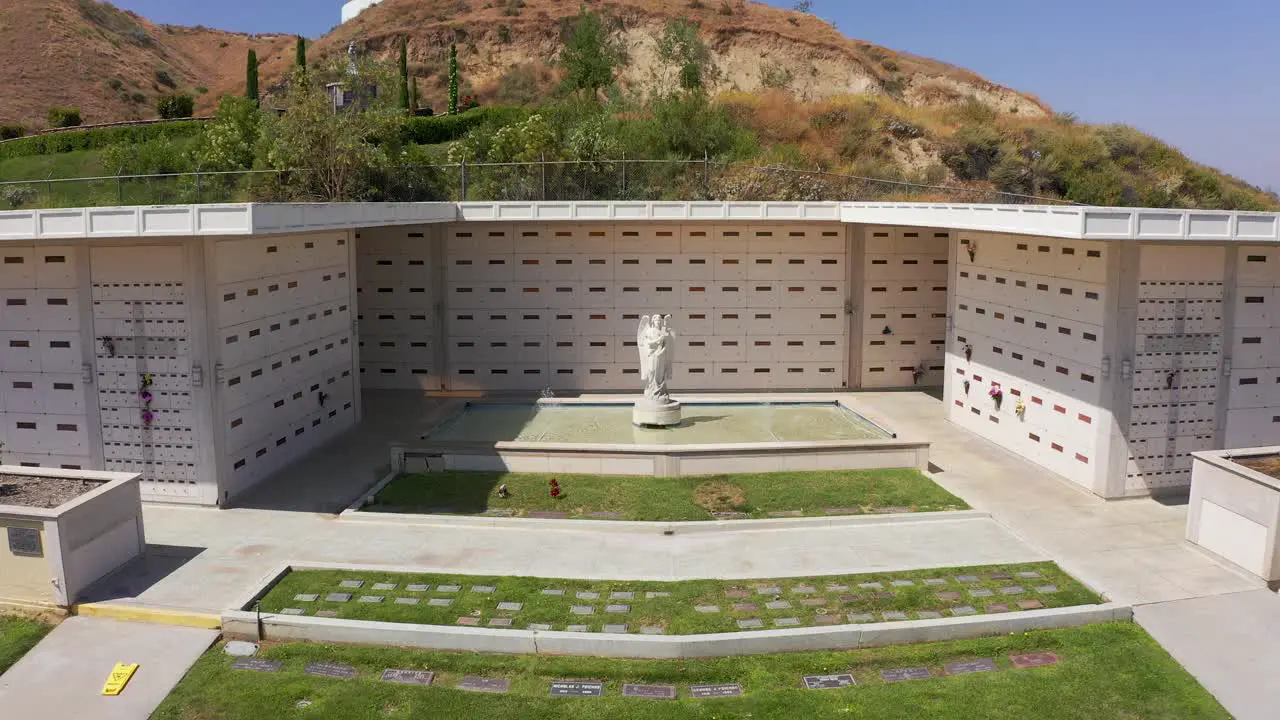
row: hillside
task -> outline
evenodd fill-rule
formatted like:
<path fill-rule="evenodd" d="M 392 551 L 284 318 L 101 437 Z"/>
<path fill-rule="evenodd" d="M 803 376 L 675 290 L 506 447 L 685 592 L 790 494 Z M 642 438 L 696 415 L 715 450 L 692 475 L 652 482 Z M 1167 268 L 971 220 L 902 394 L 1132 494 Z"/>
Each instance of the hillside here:
<path fill-rule="evenodd" d="M 41 127 L 48 107 L 65 104 L 81 108 L 86 124 L 155 117 L 154 96 L 176 89 L 196 95 L 198 113 L 212 110 L 220 94 L 242 92 L 246 50 L 255 48 L 261 61 L 264 90 L 277 85 L 292 62 L 292 36 L 249 36 L 209 29 L 160 25 L 96 0 L 0 0 L 0 81 L 6 89 L 0 120 Z M 782 89 L 808 100 L 850 93 L 892 94 L 912 105 L 948 103 L 972 96 L 1001 111 L 1036 117 L 1049 112 L 1036 98 L 991 83 L 962 68 L 848 39 L 829 24 L 811 15 L 738 0 L 621 0 L 587 5 L 608 15 L 617 25 L 631 59 L 620 83 L 633 91 L 669 85 L 670 78 L 654 71 L 655 39 L 670 18 L 681 17 L 699 22 L 720 73 L 712 91 Z M 424 103 L 440 106 L 445 98 L 445 61 L 449 44 L 457 41 L 464 72 L 464 93 L 495 101 L 511 68 L 536 80 L 520 92 L 538 94 L 552 84 L 563 19 L 578 13 L 579 4 L 562 0 L 494 0 L 484 3 L 461 0 L 388 0 L 314 42 L 309 54 L 314 62 L 342 55 L 353 40 L 362 51 L 390 60 L 400 36 L 408 36 L 412 73 L 419 79 Z"/>
<path fill-rule="evenodd" d="M 201 97 L 206 108 L 214 105 L 208 89 L 228 86 L 234 78 L 243 83 L 245 54 L 251 47 L 264 57 L 292 50 L 293 37 L 258 37 L 207 29 L 156 25 L 136 15 L 93 0 L 0 0 L 0 84 L 5 90 L 0 107 L 0 122 L 21 122 L 33 127 L 43 127 L 47 110 L 53 106 L 67 105 L 80 108 L 85 123 L 100 123 L 156 117 L 154 101 L 157 94 L 179 90 Z"/>

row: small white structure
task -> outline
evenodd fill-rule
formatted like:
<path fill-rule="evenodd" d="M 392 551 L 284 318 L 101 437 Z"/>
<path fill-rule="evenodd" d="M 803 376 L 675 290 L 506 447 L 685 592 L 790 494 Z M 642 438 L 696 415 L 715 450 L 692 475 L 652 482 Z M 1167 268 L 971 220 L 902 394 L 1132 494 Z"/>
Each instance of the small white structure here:
<path fill-rule="evenodd" d="M 637 333 L 637 345 L 640 357 L 641 377 L 645 384 L 644 397 L 635 404 L 633 411 L 633 424 L 642 427 L 667 427 L 678 425 L 681 420 L 681 404 L 670 397 L 667 385 L 671 377 L 675 333 L 669 326 L 670 315 L 644 315 L 640 320 Z"/>
<path fill-rule="evenodd" d="M 344 23 L 351 20 L 368 8 L 381 2 L 383 0 L 352 0 L 343 5 L 341 13 L 341 21 Z"/>
<path fill-rule="evenodd" d="M 1237 461 L 1280 456 L 1280 446 L 1244 449 L 1200 452 L 1193 453 L 1191 492 L 1185 538 L 1210 552 L 1271 583 L 1280 580 L 1280 480 L 1246 466 Z"/>
<path fill-rule="evenodd" d="M 0 486 L 7 478 L 75 487 L 56 505 L 7 504 L 6 498 L 0 495 L 0 607 L 7 605 L 23 607 L 65 608 L 75 603 L 82 592 L 92 584 L 143 553 L 146 545 L 138 473 L 48 469 L 0 465 Z"/>

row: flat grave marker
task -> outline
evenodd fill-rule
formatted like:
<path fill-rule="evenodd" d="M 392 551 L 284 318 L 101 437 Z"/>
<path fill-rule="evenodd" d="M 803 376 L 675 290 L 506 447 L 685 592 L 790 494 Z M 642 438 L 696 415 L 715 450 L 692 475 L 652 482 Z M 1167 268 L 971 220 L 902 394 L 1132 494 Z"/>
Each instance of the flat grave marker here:
<path fill-rule="evenodd" d="M 863 596 L 858 594 L 841 594 L 838 599 L 842 603 L 853 603 L 860 602 L 863 598 Z"/>
<path fill-rule="evenodd" d="M 875 618 L 869 613 L 852 613 L 847 616 L 849 622 L 854 623 L 865 623 L 872 622 Z"/>
<path fill-rule="evenodd" d="M 808 607 L 821 607 L 827 604 L 826 598 L 815 597 L 817 598 L 802 598 L 800 601 L 801 606 Z"/>
<path fill-rule="evenodd" d="M 576 593 L 575 597 L 578 599 L 590 600 L 594 600 L 599 599 L 600 596 L 598 592 L 582 591 Z"/>
<path fill-rule="evenodd" d="M 961 595 L 959 592 L 951 591 L 938 592 L 937 595 L 938 599 L 944 601 L 955 601 L 961 599 Z"/>
<path fill-rule="evenodd" d="M 358 671 L 353 667 L 337 663 L 321 662 L 311 662 L 306 665 L 303 672 L 308 675 L 341 679 L 351 679 L 355 677 Z"/>
<path fill-rule="evenodd" d="M 695 611 L 699 613 L 708 614 L 713 614 L 721 612 L 721 608 L 719 606 L 711 605 L 699 605 L 695 607 Z"/>
<path fill-rule="evenodd" d="M 498 610 L 513 611 L 519 611 L 523 608 L 523 603 L 513 602 L 500 602 L 497 606 Z"/>
<path fill-rule="evenodd" d="M 1013 578 L 1009 573 L 1003 572 L 996 572 L 988 575 L 988 578 L 992 580 L 1009 580 Z"/>
<path fill-rule="evenodd" d="M 960 575 L 956 577 L 957 582 L 966 583 L 971 583 L 979 581 L 979 577 L 975 575 Z"/>
<path fill-rule="evenodd" d="M 378 591 L 389 591 L 394 590 L 398 587 L 396 583 L 387 583 L 375 583 L 372 588 L 373 590 Z"/>
<path fill-rule="evenodd" d="M 1001 589 L 1002 594 L 1009 595 L 1015 595 L 1024 593 L 1026 591 L 1022 586 L 1014 585 L 1012 586 L 1008 586 Z"/>
<path fill-rule="evenodd" d="M 380 677 L 381 681 L 399 684 L 421 686 L 430 686 L 434 678 L 435 673 L 431 671 L 421 670 L 393 669 L 389 668 L 384 670 Z"/>
<path fill-rule="evenodd" d="M 352 594 L 348 593 L 330 593 L 325 598 L 326 602 L 335 602 L 344 603 L 350 601 Z"/>
<path fill-rule="evenodd" d="M 895 587 L 910 587 L 915 585 L 914 581 L 910 580 L 893 580 L 890 584 Z"/>
<path fill-rule="evenodd" d="M 531 623 L 527 625 L 527 629 L 531 630 L 542 631 L 548 631 L 552 630 L 552 625 L 544 623 Z"/>
<path fill-rule="evenodd" d="M 1021 571 L 1017 573 L 1017 577 L 1027 579 L 1040 578 L 1041 574 L 1036 571 Z"/>
<path fill-rule="evenodd" d="M 410 584 L 405 587 L 407 592 L 425 592 L 430 589 L 430 585 L 424 584 Z"/>
<path fill-rule="evenodd" d="M 374 604 L 381 603 L 385 597 L 382 596 L 361 596 L 358 600 L 359 603 Z"/>
<path fill-rule="evenodd" d="M 496 590 L 496 586 L 486 585 L 471 586 L 471 592 L 479 593 L 484 594 L 488 594 L 492 593 Z"/>
<path fill-rule="evenodd" d="M 993 596 L 993 592 L 991 590 L 983 589 L 979 588 L 968 591 L 971 597 L 989 597 Z"/>
<path fill-rule="evenodd" d="M 628 591 L 620 591 L 618 592 L 610 592 L 610 600 L 634 600 L 634 592 Z"/>
<path fill-rule="evenodd" d="M 548 694 L 552 697 L 602 697 L 604 692 L 604 683 L 593 681 L 551 681 Z"/>
<path fill-rule="evenodd" d="M 946 663 L 944 667 L 947 675 L 957 675 L 988 672 L 996 672 L 998 669 L 993 660 L 988 658 L 979 659 Z"/>
<path fill-rule="evenodd" d="M 732 606 L 734 612 L 754 612 L 758 610 L 758 606 L 753 603 L 734 603 Z"/>
<path fill-rule="evenodd" d="M 511 618 L 494 618 L 489 620 L 488 626 L 493 627 L 512 627 L 513 622 Z"/>
<path fill-rule="evenodd" d="M 460 585 L 453 584 L 449 585 L 441 585 L 437 586 L 436 592 L 443 593 L 455 593 L 462 589 Z"/>
<path fill-rule="evenodd" d="M 480 692 L 500 694 L 509 692 L 510 683 L 509 679 L 503 678 L 491 678 L 469 675 L 462 678 L 456 686 L 458 689 L 476 692 Z"/>
<path fill-rule="evenodd" d="M 541 595 L 552 596 L 563 596 L 566 592 L 562 589 L 545 589 L 541 590 Z"/>
<path fill-rule="evenodd" d="M 394 602 L 395 604 L 406 605 L 416 605 L 420 603 L 420 598 L 403 598 L 396 598 Z"/>
<path fill-rule="evenodd" d="M 974 607 L 965 605 L 967 606 L 958 606 L 950 610 L 953 616 L 965 616 L 977 614 L 977 610 Z"/>
<path fill-rule="evenodd" d="M 764 595 L 777 595 L 781 593 L 781 588 L 776 586 L 757 586 L 757 594 Z"/>
<path fill-rule="evenodd" d="M 906 620 L 907 618 L 906 614 L 901 611 L 890 611 L 882 613 L 882 618 L 887 621 L 897 621 Z"/>
<path fill-rule="evenodd" d="M 640 629 L 640 634 L 645 635 L 662 635 L 666 634 L 665 628 L 660 626 L 642 626 Z"/>
<path fill-rule="evenodd" d="M 626 634 L 628 631 L 628 626 L 625 624 L 607 624 L 603 626 L 602 632 L 609 634 Z"/>
<path fill-rule="evenodd" d="M 262 672 L 278 672 L 282 669 L 283 665 L 282 661 L 250 657 L 240 657 L 231 664 L 231 668 L 237 670 L 248 670 Z"/>
<path fill-rule="evenodd" d="M 989 613 L 1008 612 L 1010 609 L 1009 605 L 1004 603 L 994 603 L 996 604 L 987 605 L 985 610 Z"/>
<path fill-rule="evenodd" d="M 941 613 L 934 611 L 917 611 L 917 619 L 938 619 L 942 617 Z"/>
<path fill-rule="evenodd" d="M 860 582 L 859 587 L 866 589 L 883 589 L 884 585 L 879 582 L 866 582 L 861 584 Z"/>
<path fill-rule="evenodd" d="M 798 618 L 790 617 L 780 618 L 775 620 L 775 626 L 780 627 L 790 627 L 799 626 L 800 622 Z"/>
<path fill-rule="evenodd" d="M 1056 654 L 1048 652 L 1034 653 L 1011 655 L 1009 657 L 1015 669 L 1022 669 L 1054 665 L 1058 663 L 1059 659 Z"/>
<path fill-rule="evenodd" d="M 781 600 L 766 602 L 766 607 L 772 610 L 777 610 L 790 609 L 792 606 L 789 601 Z"/>
<path fill-rule="evenodd" d="M 819 625 L 832 625 L 839 624 L 840 621 L 839 616 L 833 615 L 816 615 L 814 618 L 815 623 Z"/>
<path fill-rule="evenodd" d="M 651 591 L 645 593 L 645 598 L 648 599 L 667 598 L 671 597 L 671 593 L 664 591 Z"/>
<path fill-rule="evenodd" d="M 338 617 L 339 613 L 333 610 L 321 610 L 316 612 L 316 617 L 329 618 L 334 618 Z"/>
<path fill-rule="evenodd" d="M 596 609 L 592 606 L 587 606 L 575 605 L 570 607 L 570 613 L 577 615 L 593 615 Z"/>
<path fill-rule="evenodd" d="M 590 628 L 586 625 L 576 624 L 566 625 L 566 632 L 588 632 Z"/>
<path fill-rule="evenodd" d="M 772 518 L 796 518 L 803 517 L 803 512 L 799 510 L 788 510 L 784 511 L 771 511 L 766 514 Z"/>
<path fill-rule="evenodd" d="M 653 699 L 664 699 L 668 700 L 675 699 L 677 695 L 675 686 L 668 685 L 624 684 L 622 690 L 623 696 Z"/>
<path fill-rule="evenodd" d="M 609 614 L 627 614 L 630 610 L 630 606 L 626 604 L 610 604 L 605 607 L 605 612 Z"/>
<path fill-rule="evenodd" d="M 743 690 L 741 684 L 713 684 L 709 685 L 690 685 L 690 698 L 701 699 L 728 697 L 735 697 L 743 695 Z"/>
<path fill-rule="evenodd" d="M 294 596 L 294 601 L 299 602 L 315 602 L 318 598 L 318 594 L 298 594 Z"/>
<path fill-rule="evenodd" d="M 930 670 L 926 667 L 909 667 L 905 668 L 884 669 L 880 671 L 881 678 L 886 682 L 892 683 L 913 680 L 927 679 L 931 677 Z"/>
<path fill-rule="evenodd" d="M 280 614 L 284 615 L 295 616 L 300 616 L 305 614 L 305 610 L 298 608 L 285 608 L 281 610 Z"/>
<path fill-rule="evenodd" d="M 825 690 L 838 689 L 855 685 L 855 680 L 852 674 L 830 674 L 826 675 L 803 676 L 803 681 L 805 688 L 811 690 Z"/>
<path fill-rule="evenodd" d="M 1051 594 L 1059 592 L 1059 588 L 1055 585 L 1048 585 L 1036 586 L 1035 589 L 1038 593 L 1047 594 Z"/>
<path fill-rule="evenodd" d="M 830 592 L 845 592 L 850 589 L 848 585 L 842 584 L 826 584 L 826 590 Z"/>
<path fill-rule="evenodd" d="M 456 624 L 466 626 L 478 626 L 480 622 L 480 618 L 468 616 L 457 617 Z"/>
<path fill-rule="evenodd" d="M 433 598 L 428 600 L 428 605 L 436 607 L 446 607 L 452 604 L 452 599 L 440 598 Z"/>
<path fill-rule="evenodd" d="M 339 587 L 346 589 L 360 589 L 365 584 L 363 580 L 344 580 L 339 583 Z"/>
<path fill-rule="evenodd" d="M 730 589 L 725 591 L 726 598 L 737 599 L 741 599 L 749 597 L 751 594 L 746 591 L 738 589 Z"/>
<path fill-rule="evenodd" d="M 812 586 L 808 585 L 800 585 L 792 588 L 792 592 L 796 594 L 813 594 L 817 592 L 816 588 Z"/>
<path fill-rule="evenodd" d="M 1020 600 L 1016 603 L 1020 609 L 1025 610 L 1043 609 L 1045 606 L 1040 600 L 1032 599 L 1026 599 L 1024 600 Z"/>
<path fill-rule="evenodd" d="M 946 585 L 946 580 L 942 578 L 929 578 L 924 580 L 925 585 Z"/>
<path fill-rule="evenodd" d="M 737 621 L 737 626 L 741 629 L 758 629 L 763 628 L 763 622 L 759 619 L 741 619 Z"/>

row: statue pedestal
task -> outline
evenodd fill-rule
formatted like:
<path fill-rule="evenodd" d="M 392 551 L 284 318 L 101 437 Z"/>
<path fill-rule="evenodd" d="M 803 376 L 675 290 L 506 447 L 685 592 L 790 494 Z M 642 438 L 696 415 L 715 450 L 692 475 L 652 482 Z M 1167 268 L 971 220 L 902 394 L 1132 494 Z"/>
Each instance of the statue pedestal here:
<path fill-rule="evenodd" d="M 671 427 L 681 423 L 682 407 L 680 403 L 669 398 L 664 402 L 660 400 L 645 398 L 636 402 L 633 408 L 633 424 L 642 427 Z"/>

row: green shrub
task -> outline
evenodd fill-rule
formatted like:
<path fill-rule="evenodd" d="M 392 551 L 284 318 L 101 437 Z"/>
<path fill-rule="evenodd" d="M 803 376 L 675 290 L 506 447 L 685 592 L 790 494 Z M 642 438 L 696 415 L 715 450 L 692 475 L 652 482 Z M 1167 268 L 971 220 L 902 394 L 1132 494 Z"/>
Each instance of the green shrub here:
<path fill-rule="evenodd" d="M 177 85 L 167 70 L 161 69 L 157 69 L 154 74 L 156 82 L 161 86 L 166 87 L 171 89 L 175 89 Z"/>
<path fill-rule="evenodd" d="M 165 94 L 156 98 L 156 108 L 160 118 L 165 119 L 191 118 L 194 108 L 194 100 L 190 95 L 180 94 Z"/>
<path fill-rule="evenodd" d="M 119 91 L 123 86 L 123 81 L 119 78 L 112 78 L 106 81 L 109 88 L 114 91 Z"/>
<path fill-rule="evenodd" d="M 941 152 L 941 158 L 946 166 L 961 180 L 985 180 L 1001 157 L 1001 138 L 998 132 L 986 126 L 962 127 L 944 146 Z"/>
<path fill-rule="evenodd" d="M 24 137 L 26 130 L 22 124 L 6 124 L 0 126 L 0 140 L 9 140 Z"/>
<path fill-rule="evenodd" d="M 514 124 L 522 121 L 530 115 L 532 111 L 521 108 L 501 107 L 487 107 L 474 109 L 460 114 L 452 115 L 406 118 L 401 128 L 401 140 L 407 144 L 430 145 L 451 142 L 459 139 L 476 128 L 487 125 L 498 127 Z"/>
<path fill-rule="evenodd" d="M 53 128 L 67 128 L 80 126 L 82 122 L 80 110 L 76 108 L 64 107 L 56 107 L 48 109 L 47 118 L 49 126 Z"/>
<path fill-rule="evenodd" d="M 142 143 L 123 143 L 106 147 L 102 153 L 102 161 L 105 168 L 113 174 L 134 175 L 164 174 L 188 172 L 191 168 L 190 158 L 165 135 Z"/>
<path fill-rule="evenodd" d="M 162 136 L 172 138 L 190 137 L 198 134 L 205 123 L 201 121 L 189 120 L 162 124 L 88 129 L 30 136 L 0 144 L 0 160 L 24 157 L 90 150 L 102 149 L 115 144 L 128 143 L 142 143 Z"/>

